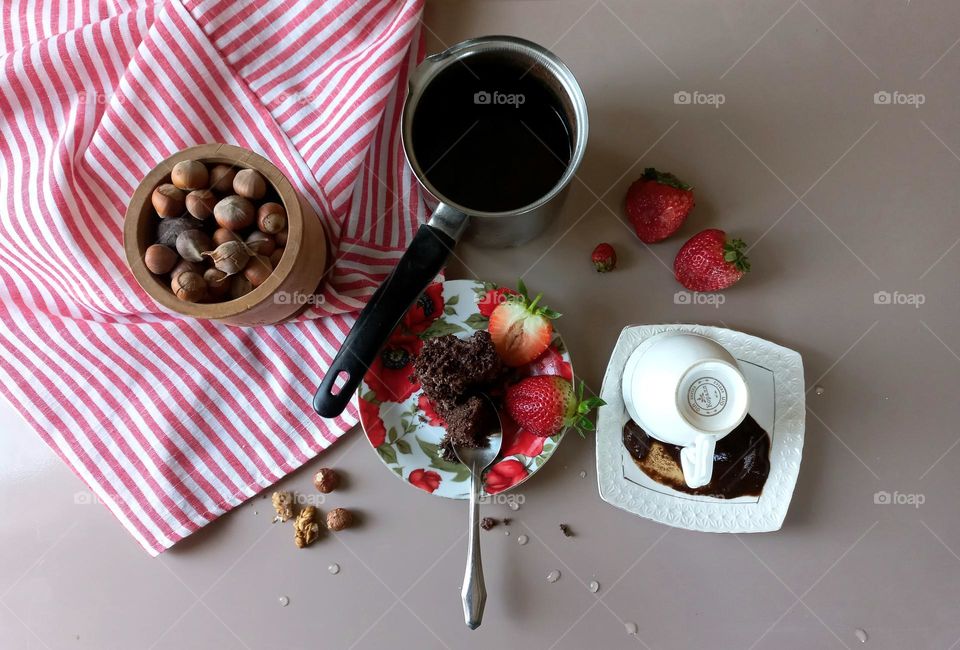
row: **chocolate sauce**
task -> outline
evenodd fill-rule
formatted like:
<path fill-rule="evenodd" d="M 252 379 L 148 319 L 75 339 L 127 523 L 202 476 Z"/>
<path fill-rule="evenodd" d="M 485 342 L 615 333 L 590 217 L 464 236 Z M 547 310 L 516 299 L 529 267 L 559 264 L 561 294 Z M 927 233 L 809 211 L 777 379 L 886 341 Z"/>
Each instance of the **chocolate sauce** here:
<path fill-rule="evenodd" d="M 713 473 L 711 482 L 699 488 L 689 488 L 683 480 L 680 458 L 681 447 L 653 439 L 632 420 L 628 420 L 623 429 L 623 443 L 640 470 L 652 479 L 675 490 L 688 494 L 730 499 L 745 496 L 759 496 L 769 474 L 770 466 L 770 438 L 767 432 L 748 414 L 740 425 L 716 444 Z"/>

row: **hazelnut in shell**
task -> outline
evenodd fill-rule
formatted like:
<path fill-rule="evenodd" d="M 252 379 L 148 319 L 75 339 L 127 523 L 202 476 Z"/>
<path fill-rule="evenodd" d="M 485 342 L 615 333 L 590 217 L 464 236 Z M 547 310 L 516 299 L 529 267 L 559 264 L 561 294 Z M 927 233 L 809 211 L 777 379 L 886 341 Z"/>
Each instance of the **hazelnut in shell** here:
<path fill-rule="evenodd" d="M 328 530 L 340 531 L 350 527 L 353 523 L 354 518 L 351 512 L 343 508 L 336 508 L 327 513 L 326 520 Z"/>
<path fill-rule="evenodd" d="M 153 244 L 146 249 L 144 256 L 144 262 L 147 268 L 154 274 L 161 275 L 170 272 L 179 259 L 177 253 L 172 249 L 161 244 Z"/>
<path fill-rule="evenodd" d="M 198 302 L 206 297 L 206 292 L 207 286 L 205 280 L 200 274 L 190 271 L 186 271 L 173 276 L 171 283 L 171 288 L 175 295 L 182 300 L 193 302 Z"/>
<path fill-rule="evenodd" d="M 229 294 L 231 299 L 237 299 L 251 292 L 254 287 L 243 275 L 240 275 L 231 277 L 230 292 Z"/>
<path fill-rule="evenodd" d="M 203 277 L 207 285 L 207 293 L 210 298 L 219 299 L 223 297 L 229 292 L 231 283 L 230 278 L 223 272 L 215 268 L 209 268 L 204 271 Z"/>
<path fill-rule="evenodd" d="M 253 252 L 269 257 L 276 248 L 276 244 L 272 236 L 261 231 L 257 230 L 247 236 L 246 243 Z"/>
<path fill-rule="evenodd" d="M 204 272 L 204 268 L 203 264 L 191 262 L 186 260 L 180 259 L 176 265 L 170 272 L 171 278 L 175 277 L 181 273 L 188 272 L 193 272 L 202 275 Z"/>
<path fill-rule="evenodd" d="M 209 176 L 206 166 L 201 162 L 193 160 L 184 160 L 175 164 L 171 173 L 171 181 L 174 185 L 182 190 L 191 191 L 206 188 L 208 184 Z"/>
<path fill-rule="evenodd" d="M 197 219 L 202 220 L 209 218 L 213 213 L 213 209 L 218 201 L 215 194 L 211 191 L 207 189 L 193 190 L 185 197 L 186 208 L 190 215 Z"/>
<path fill-rule="evenodd" d="M 177 251 L 183 259 L 192 262 L 203 263 L 203 252 L 209 251 L 213 248 L 211 239 L 208 235 L 199 230 L 189 230 L 182 233 L 177 237 L 176 244 Z"/>
<path fill-rule="evenodd" d="M 259 199 L 263 198 L 267 190 L 267 186 L 265 178 L 258 172 L 252 169 L 244 169 L 237 172 L 233 181 L 233 191 L 237 194 L 245 198 L 252 199 Z"/>
<path fill-rule="evenodd" d="M 278 248 L 269 257 L 271 264 L 275 270 L 279 265 L 283 255 L 285 249 Z"/>
<path fill-rule="evenodd" d="M 209 188 L 221 194 L 231 194 L 233 191 L 233 181 L 238 170 L 234 166 L 226 164 L 216 164 L 210 169 L 209 176 Z"/>
<path fill-rule="evenodd" d="M 281 204 L 273 202 L 267 202 L 260 206 L 257 215 L 257 224 L 259 229 L 265 233 L 272 234 L 278 233 L 286 228 L 287 224 L 286 212 L 284 208 Z"/>
<path fill-rule="evenodd" d="M 215 247 L 230 241 L 234 241 L 239 239 L 239 235 L 238 235 L 232 231 L 225 228 L 219 228 L 212 234 L 212 240 Z"/>
<path fill-rule="evenodd" d="M 223 199 L 216 204 L 213 212 L 217 223 L 220 227 L 235 231 L 244 229 L 253 224 L 255 217 L 255 207 L 248 199 L 237 195 L 232 195 Z"/>
<path fill-rule="evenodd" d="M 183 216 L 178 217 L 173 217 L 160 220 L 157 226 L 157 233 L 156 242 L 175 249 L 177 237 L 185 231 L 198 229 L 200 226 L 197 221 L 191 217 Z"/>
<path fill-rule="evenodd" d="M 284 229 L 274 235 L 277 246 L 281 247 L 285 247 L 287 242 L 288 230 Z"/>
<path fill-rule="evenodd" d="M 261 255 L 254 255 L 249 261 L 244 269 L 244 276 L 254 287 L 258 287 L 266 281 L 273 272 L 273 268 L 268 258 Z"/>
<path fill-rule="evenodd" d="M 340 483 L 340 478 L 338 473 L 332 468 L 322 468 L 314 475 L 314 484 L 317 490 L 324 494 L 332 492 L 338 488 Z"/>
<path fill-rule="evenodd" d="M 184 191 L 171 184 L 162 184 L 155 188 L 151 196 L 151 201 L 154 208 L 160 218 L 163 219 L 182 216 L 184 212 L 186 195 Z"/>
<path fill-rule="evenodd" d="M 216 268 L 228 275 L 235 275 L 245 268 L 251 256 L 251 252 L 243 242 L 239 241 L 231 241 L 218 246 L 212 251 L 206 251 L 201 254 L 211 258 Z"/>

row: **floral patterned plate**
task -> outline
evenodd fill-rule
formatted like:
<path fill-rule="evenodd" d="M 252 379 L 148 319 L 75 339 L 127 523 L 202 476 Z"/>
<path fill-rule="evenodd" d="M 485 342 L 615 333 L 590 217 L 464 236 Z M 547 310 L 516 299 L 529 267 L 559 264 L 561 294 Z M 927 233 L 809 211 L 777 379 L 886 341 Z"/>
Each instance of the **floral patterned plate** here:
<path fill-rule="evenodd" d="M 454 280 L 430 285 L 404 317 L 371 367 L 358 391 L 360 418 L 365 434 L 385 465 L 405 482 L 438 496 L 465 500 L 469 495 L 469 471 L 464 465 L 444 460 L 439 453 L 439 444 L 445 431 L 442 420 L 434 411 L 413 374 L 413 363 L 425 340 L 447 334 L 468 338 L 476 331 L 486 329 L 489 315 L 510 289 L 471 280 Z M 523 482 L 547 461 L 561 441 L 564 433 L 548 438 L 540 438 L 521 430 L 504 411 L 500 413 L 504 430 L 501 455 L 483 476 L 484 494 L 491 495 L 502 492 Z M 541 374 L 560 375 L 572 381 L 573 375 L 569 356 L 558 333 L 554 331 L 551 346 L 537 359 L 519 370 L 520 377 Z"/>

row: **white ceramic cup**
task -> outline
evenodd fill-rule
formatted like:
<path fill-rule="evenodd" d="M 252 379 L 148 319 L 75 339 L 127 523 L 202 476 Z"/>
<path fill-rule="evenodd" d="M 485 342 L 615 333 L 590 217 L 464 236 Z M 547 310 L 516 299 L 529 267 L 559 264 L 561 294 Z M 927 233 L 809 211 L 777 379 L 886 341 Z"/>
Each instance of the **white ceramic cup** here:
<path fill-rule="evenodd" d="M 693 489 L 710 483 L 713 470 L 713 458 L 716 443 L 740 424 L 746 416 L 749 404 L 748 387 L 736 360 L 724 347 L 711 338 L 687 332 L 664 332 L 646 340 L 628 357 L 622 381 L 623 398 L 629 415 L 648 435 L 665 443 L 681 446 L 681 466 L 686 484 Z"/>

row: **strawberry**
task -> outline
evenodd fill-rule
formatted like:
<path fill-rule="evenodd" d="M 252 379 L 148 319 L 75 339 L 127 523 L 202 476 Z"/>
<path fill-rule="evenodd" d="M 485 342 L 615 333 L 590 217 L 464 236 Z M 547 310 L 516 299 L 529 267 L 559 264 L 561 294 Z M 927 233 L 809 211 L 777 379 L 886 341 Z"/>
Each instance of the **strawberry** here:
<path fill-rule="evenodd" d="M 674 267 L 676 279 L 689 290 L 700 292 L 710 292 L 723 290 L 737 282 L 751 268 L 745 253 L 746 244 L 741 239 L 734 239 L 728 242 L 724 231 L 716 229 L 707 229 L 691 237 L 682 247 L 675 258 Z"/>
<path fill-rule="evenodd" d="M 595 408 L 604 404 L 604 400 L 594 397 L 583 400 L 584 385 L 580 385 L 579 393 L 575 393 L 573 383 L 561 377 L 540 375 L 526 378 L 508 388 L 505 400 L 505 405 L 511 417 L 522 429 L 540 437 L 547 437 L 559 434 L 566 426 L 574 426 L 583 436 L 585 431 L 594 431 L 594 425 L 587 417 L 588 413 Z"/>
<path fill-rule="evenodd" d="M 633 183 L 628 191 L 626 201 L 626 211 L 638 237 L 645 243 L 655 243 L 668 237 L 679 229 L 695 204 L 694 197 L 691 186 L 678 179 L 673 174 L 660 172 L 653 168 L 646 168 L 642 177 Z"/>
<path fill-rule="evenodd" d="M 505 295 L 517 295 L 517 292 L 512 289 L 504 287 L 499 287 L 488 291 L 478 302 L 478 310 L 482 316 L 489 317 L 497 306 L 506 301 Z"/>
<path fill-rule="evenodd" d="M 525 286 L 521 280 L 518 285 L 519 293 L 514 295 L 505 294 L 506 301 L 496 307 L 489 316 L 488 329 L 497 352 L 503 362 L 508 366 L 522 366 L 537 358 L 549 346 L 553 331 L 551 320 L 558 318 L 560 314 L 540 305 L 541 294 L 530 300 Z"/>
<path fill-rule="evenodd" d="M 616 266 L 617 259 L 615 249 L 609 243 L 599 243 L 593 251 L 591 258 L 598 272 L 604 273 L 613 270 Z"/>

